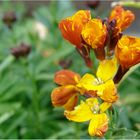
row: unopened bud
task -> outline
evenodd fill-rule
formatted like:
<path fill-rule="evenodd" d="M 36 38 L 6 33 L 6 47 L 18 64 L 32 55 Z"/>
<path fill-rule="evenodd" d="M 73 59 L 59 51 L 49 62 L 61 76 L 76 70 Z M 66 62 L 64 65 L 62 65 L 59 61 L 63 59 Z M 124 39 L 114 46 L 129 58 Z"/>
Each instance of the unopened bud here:
<path fill-rule="evenodd" d="M 69 68 L 72 64 L 72 60 L 66 59 L 68 60 L 61 60 L 59 61 L 59 65 L 64 69 L 65 69 Z"/>
<path fill-rule="evenodd" d="M 86 3 L 88 7 L 96 9 L 94 8 L 97 8 L 99 6 L 100 2 L 99 0 L 87 0 Z"/>
<path fill-rule="evenodd" d="M 13 56 L 14 55 L 16 58 L 23 57 L 27 56 L 30 52 L 31 50 L 31 46 L 27 45 L 23 43 L 22 43 L 18 46 L 20 47 L 11 48 L 11 52 Z"/>
<path fill-rule="evenodd" d="M 11 11 L 10 11 L 6 13 L 5 14 L 3 17 L 3 19 L 2 19 L 5 24 L 10 28 L 11 28 L 13 23 L 16 22 L 17 19 L 15 13 Z"/>

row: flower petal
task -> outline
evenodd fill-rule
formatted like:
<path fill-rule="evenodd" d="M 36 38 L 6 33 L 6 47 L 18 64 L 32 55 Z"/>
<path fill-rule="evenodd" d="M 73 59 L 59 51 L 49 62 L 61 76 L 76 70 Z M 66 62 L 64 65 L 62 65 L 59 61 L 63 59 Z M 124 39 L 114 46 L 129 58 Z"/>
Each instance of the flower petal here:
<path fill-rule="evenodd" d="M 116 72 L 118 67 L 117 66 L 117 60 L 115 56 L 113 59 L 109 60 L 105 60 L 101 61 L 97 71 L 97 74 L 96 74 L 98 78 L 99 78 L 103 81 L 105 82 L 106 81 L 113 78 Z"/>
<path fill-rule="evenodd" d="M 76 84 L 80 79 L 80 75 L 72 71 L 68 70 L 61 70 L 57 72 L 56 73 L 54 78 L 54 82 L 60 85 L 76 85 Z"/>
<path fill-rule="evenodd" d="M 63 86 L 56 88 L 52 91 L 51 97 L 52 103 L 54 106 L 61 106 L 65 105 L 72 96 L 76 94 L 77 91 L 76 90 L 74 86 L 67 85 L 69 86 Z"/>
<path fill-rule="evenodd" d="M 94 116 L 90 122 L 88 130 L 90 135 L 93 136 L 97 136 L 102 137 L 104 134 L 108 129 L 108 118 L 106 114 L 104 113 L 95 115 Z"/>
<path fill-rule="evenodd" d="M 110 21 L 115 19 L 117 21 L 116 25 L 117 23 L 116 27 L 120 29 L 122 31 L 130 26 L 130 24 L 134 21 L 135 17 L 135 15 L 129 10 L 124 10 L 123 7 L 119 6 L 116 6 L 112 11 L 109 18 Z"/>
<path fill-rule="evenodd" d="M 67 102 L 63 107 L 67 110 L 69 110 L 69 111 L 73 110 L 76 105 L 78 101 L 78 94 L 74 94 Z"/>
<path fill-rule="evenodd" d="M 111 102 L 110 103 L 114 102 L 118 99 L 117 90 L 113 81 L 114 80 L 111 80 L 107 81 L 104 85 L 103 83 L 104 89 L 103 94 L 99 94 L 97 93 L 101 99 L 107 102 Z"/>
<path fill-rule="evenodd" d="M 100 113 L 102 113 L 106 111 L 110 106 L 111 108 L 112 103 L 104 102 L 100 105 Z"/>
<path fill-rule="evenodd" d="M 84 75 L 81 79 L 76 86 L 81 89 L 81 92 L 83 89 L 84 93 L 86 91 L 97 91 L 100 92 L 98 93 L 103 92 L 104 88 L 102 84 L 99 84 L 98 78 L 97 80 L 92 74 L 88 74 L 88 73 Z"/>
<path fill-rule="evenodd" d="M 93 115 L 90 105 L 93 104 L 92 102 L 88 101 L 87 102 L 81 101 L 80 105 L 76 106 L 74 110 L 72 111 L 67 111 L 67 109 L 64 113 L 64 115 L 65 115 L 67 119 L 77 122 L 84 122 L 90 120 L 93 116 Z"/>
<path fill-rule="evenodd" d="M 103 23 L 102 25 L 102 21 L 99 19 L 93 19 L 91 20 L 84 26 L 81 34 L 82 34 L 82 38 L 83 38 L 85 42 L 93 48 L 95 49 L 96 48 L 100 48 L 104 47 L 104 42 L 105 44 L 107 29 L 106 31 L 106 27 Z"/>
<path fill-rule="evenodd" d="M 79 10 L 79 11 L 74 14 L 74 15 L 63 20 L 59 23 L 59 28 L 61 31 L 64 38 L 74 45 L 79 46 L 80 46 L 81 42 L 81 32 L 84 25 L 85 24 L 91 19 L 90 11 L 86 10 Z"/>

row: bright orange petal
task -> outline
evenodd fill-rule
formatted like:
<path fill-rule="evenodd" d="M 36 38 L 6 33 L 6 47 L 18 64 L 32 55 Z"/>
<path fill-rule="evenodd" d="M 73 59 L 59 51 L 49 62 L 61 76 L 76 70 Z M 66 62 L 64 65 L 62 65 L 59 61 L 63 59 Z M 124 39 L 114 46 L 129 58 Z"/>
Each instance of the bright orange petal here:
<path fill-rule="evenodd" d="M 65 105 L 72 96 L 76 94 L 77 91 L 76 90 L 74 86 L 69 86 L 71 85 L 67 86 L 63 86 L 56 88 L 52 91 L 51 97 L 52 103 L 54 106 L 61 106 Z"/>
<path fill-rule="evenodd" d="M 54 82 L 60 85 L 73 85 L 77 84 L 77 83 L 80 79 L 80 75 L 72 71 L 68 70 L 61 70 L 55 73 L 55 75 Z"/>
<path fill-rule="evenodd" d="M 80 46 L 81 44 L 81 32 L 84 25 L 86 23 L 90 20 L 91 16 L 90 15 L 90 11 L 86 10 L 81 10 L 77 12 L 71 17 L 69 17 L 63 20 L 59 23 L 59 29 L 61 30 L 63 37 L 71 43 L 77 46 Z"/>
<path fill-rule="evenodd" d="M 135 15 L 129 10 L 124 10 L 123 7 L 120 6 L 116 6 L 112 11 L 109 18 L 110 21 L 114 19 L 116 19 L 117 24 L 116 27 L 120 29 L 122 31 L 130 26 L 130 24 L 134 21 L 135 17 Z"/>
<path fill-rule="evenodd" d="M 119 40 L 115 50 L 115 54 L 119 62 L 122 67 L 127 69 L 139 63 L 140 63 L 140 38 L 135 37 L 131 36 L 125 36 L 127 35 L 123 36 L 121 36 L 123 37 Z"/>
<path fill-rule="evenodd" d="M 67 102 L 63 107 L 67 110 L 71 111 L 71 110 L 75 109 L 73 108 L 77 105 L 78 99 L 78 94 L 74 94 Z"/>
<path fill-rule="evenodd" d="M 93 116 L 92 120 L 90 122 L 88 130 L 90 135 L 93 136 L 97 136 L 102 137 L 104 134 L 108 129 L 108 118 L 106 114 L 104 113 L 100 114 L 98 114 Z"/>
<path fill-rule="evenodd" d="M 106 31 L 106 26 L 101 23 L 103 22 L 99 19 L 93 19 L 91 20 L 84 26 L 81 34 L 82 34 L 82 38 L 83 38 L 85 42 L 93 48 L 95 49 L 96 48 L 100 48 L 104 47 L 104 42 L 105 44 L 107 29 Z"/>

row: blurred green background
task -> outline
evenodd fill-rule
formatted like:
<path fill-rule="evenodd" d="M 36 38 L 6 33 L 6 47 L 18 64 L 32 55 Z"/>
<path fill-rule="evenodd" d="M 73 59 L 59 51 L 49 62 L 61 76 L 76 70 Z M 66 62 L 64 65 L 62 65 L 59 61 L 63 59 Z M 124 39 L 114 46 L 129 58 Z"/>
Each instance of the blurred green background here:
<path fill-rule="evenodd" d="M 10 138 L 21 139 L 29 138 L 56 139 L 66 139 L 70 138 L 81 139 L 86 139 L 91 138 L 88 134 L 87 127 L 88 129 L 88 123 L 78 123 L 70 122 L 63 116 L 63 109 L 59 108 L 55 108 L 52 106 L 50 97 L 52 89 L 56 86 L 53 81 L 53 77 L 55 72 L 64 68 L 67 68 L 83 75 L 85 73 L 91 71 L 85 65 L 83 61 L 72 45 L 63 39 L 58 28 L 59 21 L 64 18 L 73 14 L 78 9 L 90 9 L 92 13 L 93 17 L 100 17 L 104 18 L 107 17 L 111 9 L 110 4 L 112 2 L 100 1 L 99 6 L 94 9 L 90 8 L 85 2 L 79 1 L 71 2 L 73 1 L 28 1 L 19 2 L 13 1 L 0 1 L 0 138 L 5 138 L 12 139 Z M 119 92 L 120 99 L 113 108 L 112 115 L 112 124 L 104 137 L 113 139 L 118 138 L 122 139 L 125 138 L 140 138 L 140 67 L 138 67 L 129 77 L 125 79 L 119 87 L 118 94 Z M 11 48 L 20 46 L 21 42 L 31 46 L 31 51 L 29 55 L 15 60 L 11 55 Z M 138 32 L 139 18 L 138 14 L 139 10 L 133 8 L 132 11 L 136 13 L 136 20 L 131 27 L 126 33 L 134 34 L 140 37 L 140 29 Z M 3 21 L 3 19 L 7 12 L 14 12 L 16 19 L 9 28 Z"/>

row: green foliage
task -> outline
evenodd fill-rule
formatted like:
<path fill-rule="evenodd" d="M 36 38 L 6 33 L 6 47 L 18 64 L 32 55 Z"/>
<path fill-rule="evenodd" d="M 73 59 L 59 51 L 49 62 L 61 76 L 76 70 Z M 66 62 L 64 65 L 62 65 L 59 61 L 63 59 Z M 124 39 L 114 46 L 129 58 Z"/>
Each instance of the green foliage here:
<path fill-rule="evenodd" d="M 12 29 L 7 28 L 1 20 L 0 23 L 0 91 L 0 138 L 16 139 L 35 138 L 63 139 L 69 138 L 86 139 L 90 138 L 87 131 L 88 125 L 87 123 L 76 123 L 70 122 L 63 116 L 63 110 L 52 106 L 50 97 L 52 89 L 56 86 L 53 82 L 54 73 L 63 68 L 58 64 L 60 60 L 71 59 L 73 64 L 68 68 L 83 75 L 86 72 L 91 72 L 85 65 L 83 61 L 72 45 L 63 39 L 58 28 L 58 23 L 61 19 L 70 15 L 75 11 L 74 7 L 70 1 L 65 2 L 61 1 L 53 1 L 47 6 L 40 6 L 33 10 L 32 17 L 25 16 L 27 13 L 25 5 L 19 1 L 19 4 L 2 1 L 0 7 L 0 17 L 3 17 L 4 13 L 10 9 L 16 12 L 17 20 L 14 24 Z M 105 137 L 113 139 L 117 138 L 121 139 L 128 138 L 140 138 L 140 120 L 139 116 L 140 108 L 140 86 L 139 82 L 140 76 L 140 66 L 119 86 L 120 103 L 114 106 L 112 113 L 114 120 L 112 120 L 114 125 L 111 125 L 109 131 Z M 9 59 L 10 55 L 10 47 L 16 47 L 23 42 L 32 46 L 31 51 L 28 57 L 17 59 Z M 36 22 L 41 22 L 47 30 L 47 34 L 44 40 L 40 38 L 35 26 Z M 92 57 L 94 60 L 94 53 Z M 3 64 L 5 68 L 2 68 Z M 97 62 L 94 63 L 96 66 Z"/>

